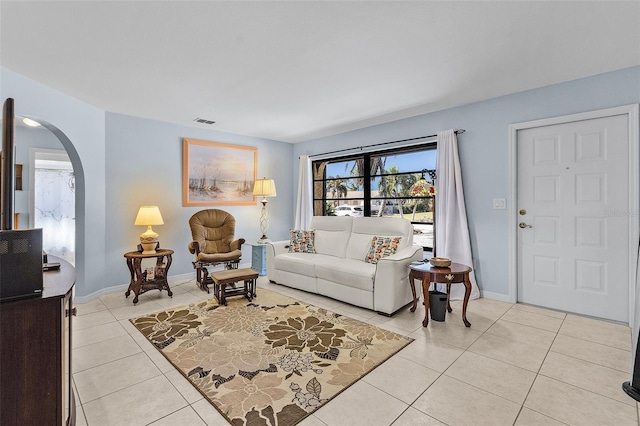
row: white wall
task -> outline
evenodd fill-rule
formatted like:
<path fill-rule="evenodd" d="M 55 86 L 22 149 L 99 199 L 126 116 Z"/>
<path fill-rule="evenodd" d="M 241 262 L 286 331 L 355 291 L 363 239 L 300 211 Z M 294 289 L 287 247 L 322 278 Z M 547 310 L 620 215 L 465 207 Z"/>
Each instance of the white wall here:
<path fill-rule="evenodd" d="M 640 67 L 634 67 L 595 76 L 514 94 L 469 105 L 423 115 L 346 133 L 305 142 L 294 145 L 294 159 L 303 154 L 310 155 L 339 149 L 433 134 L 440 130 L 461 128 L 467 131 L 459 137 L 459 148 L 472 247 L 477 279 L 483 293 L 505 299 L 509 292 L 508 273 L 508 210 L 493 210 L 491 201 L 495 198 L 506 198 L 508 206 L 513 200 L 508 199 L 508 126 L 515 123 L 629 104 L 640 103 Z M 294 160 L 293 166 L 296 177 L 298 163 Z"/>

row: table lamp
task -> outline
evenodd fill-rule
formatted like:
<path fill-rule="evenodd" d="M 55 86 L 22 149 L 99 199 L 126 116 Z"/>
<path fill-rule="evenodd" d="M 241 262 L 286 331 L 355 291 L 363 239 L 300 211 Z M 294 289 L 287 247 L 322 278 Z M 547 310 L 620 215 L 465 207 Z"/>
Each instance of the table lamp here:
<path fill-rule="evenodd" d="M 433 182 L 435 179 L 435 171 L 433 174 L 428 170 L 422 170 L 420 178 L 411 186 L 410 191 L 410 195 L 413 197 L 424 197 L 433 196 L 437 195 L 437 191 L 434 185 L 426 180 L 424 175 L 427 171 L 430 175 Z"/>
<path fill-rule="evenodd" d="M 143 254 L 151 254 L 155 253 L 159 235 L 154 231 L 152 229 L 152 225 L 163 225 L 164 223 L 158 206 L 142 206 L 139 210 L 134 224 L 139 225 L 148 226 L 147 230 L 140 235 L 140 241 L 143 248 Z"/>
<path fill-rule="evenodd" d="M 425 173 L 429 173 L 432 182 L 435 182 L 435 176 L 436 178 L 435 170 L 427 170 L 425 169 L 421 171 L 421 176 L 411 187 L 409 192 L 412 197 L 433 197 L 432 206 L 433 247 L 432 256 L 436 257 L 436 232 L 435 196 L 437 195 L 437 191 L 433 183 L 429 182 L 425 179 Z M 414 213 L 417 205 L 417 201 L 414 207 Z"/>
<path fill-rule="evenodd" d="M 260 220 L 260 227 L 262 234 L 262 236 L 258 242 L 263 244 L 269 241 L 266 235 L 268 224 L 268 219 L 266 207 L 267 203 L 266 197 L 276 196 L 276 188 L 274 180 L 263 178 L 255 181 L 253 192 L 253 196 L 260 196 L 264 197 L 261 201 L 262 205 Z"/>

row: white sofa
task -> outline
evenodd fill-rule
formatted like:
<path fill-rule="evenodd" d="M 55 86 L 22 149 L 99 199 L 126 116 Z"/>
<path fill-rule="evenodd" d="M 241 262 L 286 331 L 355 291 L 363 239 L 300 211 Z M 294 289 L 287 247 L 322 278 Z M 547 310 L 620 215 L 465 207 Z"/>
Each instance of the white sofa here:
<path fill-rule="evenodd" d="M 399 218 L 314 216 L 310 229 L 315 231 L 315 253 L 288 252 L 290 241 L 270 242 L 267 247 L 267 276 L 271 282 L 322 295 L 389 315 L 390 315 L 413 300 L 408 280 L 409 263 L 423 259 L 423 247 L 413 244 L 413 226 L 408 220 Z M 377 264 L 364 262 L 374 236 L 401 237 L 398 248 L 394 254 L 381 258 Z"/>

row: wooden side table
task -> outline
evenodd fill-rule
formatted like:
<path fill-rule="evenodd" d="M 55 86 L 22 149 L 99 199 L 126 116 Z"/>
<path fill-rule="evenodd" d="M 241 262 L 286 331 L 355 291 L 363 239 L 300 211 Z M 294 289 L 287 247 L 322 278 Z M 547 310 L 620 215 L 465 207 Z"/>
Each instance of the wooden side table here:
<path fill-rule="evenodd" d="M 416 263 L 409 265 L 410 271 L 409 280 L 413 296 L 413 304 L 409 311 L 414 312 L 416 309 L 417 301 L 414 280 L 419 279 L 422 283 L 425 307 L 425 317 L 423 321 L 423 327 L 427 327 L 429 319 L 429 288 L 431 283 L 442 283 L 447 284 L 447 312 L 452 312 L 449 299 L 451 284 L 458 283 L 464 284 L 465 288 L 465 294 L 463 302 L 462 317 L 464 323 L 466 327 L 470 327 L 470 323 L 466 317 L 467 306 L 470 296 L 472 287 L 469 277 L 472 268 L 463 264 L 453 263 L 447 268 L 435 267 L 427 263 Z"/>
<path fill-rule="evenodd" d="M 133 290 L 135 296 L 133 300 L 134 305 L 138 303 L 138 296 L 147 291 L 155 289 L 162 291 L 167 289 L 167 293 L 171 298 L 173 293 L 170 289 L 167 278 L 172 259 L 173 250 L 167 249 L 159 249 L 154 253 L 146 254 L 136 251 L 129 252 L 124 254 L 128 268 L 130 272 L 130 283 L 125 295 L 127 298 Z M 143 274 L 141 264 L 143 259 L 156 257 L 155 270 L 160 272 L 152 279 L 147 279 L 146 274 Z M 163 264 L 166 257 L 166 265 Z"/>

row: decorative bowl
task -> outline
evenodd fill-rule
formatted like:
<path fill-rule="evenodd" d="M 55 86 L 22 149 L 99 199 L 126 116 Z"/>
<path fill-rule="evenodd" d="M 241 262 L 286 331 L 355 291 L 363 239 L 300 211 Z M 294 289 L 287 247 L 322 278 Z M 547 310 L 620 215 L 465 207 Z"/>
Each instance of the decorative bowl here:
<path fill-rule="evenodd" d="M 451 264 L 451 260 L 447 258 L 439 257 L 432 257 L 429 261 L 431 265 L 435 266 L 436 267 L 449 267 Z"/>

